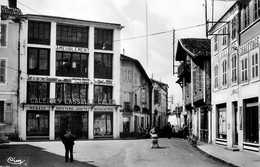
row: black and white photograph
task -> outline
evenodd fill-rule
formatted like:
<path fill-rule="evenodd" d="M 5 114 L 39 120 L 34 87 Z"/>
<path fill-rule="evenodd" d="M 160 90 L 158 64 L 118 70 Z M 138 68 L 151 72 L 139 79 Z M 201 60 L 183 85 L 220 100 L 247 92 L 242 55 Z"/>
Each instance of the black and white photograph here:
<path fill-rule="evenodd" d="M 260 167 L 260 0 L 0 0 L 0 41 L 0 167 L 230 167 Z"/>

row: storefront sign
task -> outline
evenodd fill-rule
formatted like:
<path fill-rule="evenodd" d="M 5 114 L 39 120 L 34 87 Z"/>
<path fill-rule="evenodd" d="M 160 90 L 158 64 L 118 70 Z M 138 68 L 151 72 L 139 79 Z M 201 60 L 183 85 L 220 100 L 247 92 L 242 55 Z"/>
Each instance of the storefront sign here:
<path fill-rule="evenodd" d="M 72 52 L 87 53 L 89 53 L 89 49 L 88 48 L 78 47 L 64 46 L 58 46 L 57 44 L 56 49 L 56 51 Z"/>
<path fill-rule="evenodd" d="M 36 105 L 38 106 L 31 105 L 33 106 L 29 106 L 29 109 L 27 110 L 49 110 L 49 107 L 45 106 Z"/>
<path fill-rule="evenodd" d="M 243 45 L 239 47 L 239 55 L 242 55 L 254 49 L 255 48 L 259 47 L 260 37 L 260 36 L 258 36 L 256 37 L 250 41 Z"/>
<path fill-rule="evenodd" d="M 16 8 L 9 8 L 6 6 L 1 6 L 1 19 L 5 20 L 8 19 L 14 19 L 18 17 L 18 16 L 22 16 L 23 15 L 20 9 Z"/>
<path fill-rule="evenodd" d="M 113 86 L 113 80 L 109 79 L 94 79 L 94 84 L 97 85 L 102 85 Z"/>
<path fill-rule="evenodd" d="M 68 98 L 63 100 L 64 99 L 56 98 L 31 98 L 30 101 L 31 104 L 72 104 L 76 105 L 74 104 L 84 105 L 89 104 L 89 103 L 88 99 L 83 98 L 79 99 L 72 99 Z"/>
<path fill-rule="evenodd" d="M 104 111 L 109 112 L 110 110 L 110 112 L 114 111 L 114 107 L 106 106 L 96 106 L 95 108 L 94 106 L 94 111 L 102 111 L 100 112 Z"/>
<path fill-rule="evenodd" d="M 86 78 L 65 78 L 49 77 L 45 77 L 33 76 L 29 76 L 27 80 L 29 81 L 42 82 L 60 83 L 71 83 L 86 84 L 90 84 L 91 80 L 90 82 L 90 79 Z"/>
<path fill-rule="evenodd" d="M 71 106 L 58 106 L 54 109 L 57 111 L 89 111 L 90 109 L 90 107 L 87 107 L 83 106 L 85 107 Z"/>

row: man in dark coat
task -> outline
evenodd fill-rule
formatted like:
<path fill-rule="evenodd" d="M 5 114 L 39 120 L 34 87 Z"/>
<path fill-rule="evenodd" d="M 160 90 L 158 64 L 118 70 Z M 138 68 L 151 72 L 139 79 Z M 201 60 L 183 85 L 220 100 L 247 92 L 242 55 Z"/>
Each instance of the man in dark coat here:
<path fill-rule="evenodd" d="M 70 162 L 73 162 L 73 149 L 74 141 L 76 140 L 76 136 L 72 134 L 70 129 L 68 129 L 67 128 L 66 133 L 62 138 L 62 143 L 64 144 L 65 148 L 65 161 L 68 162 L 69 156 L 69 151 L 70 153 Z"/>

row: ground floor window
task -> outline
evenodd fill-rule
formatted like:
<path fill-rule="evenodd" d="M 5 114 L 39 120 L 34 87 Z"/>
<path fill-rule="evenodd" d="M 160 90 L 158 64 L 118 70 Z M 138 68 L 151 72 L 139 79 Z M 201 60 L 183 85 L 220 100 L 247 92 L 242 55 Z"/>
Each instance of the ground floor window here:
<path fill-rule="evenodd" d="M 66 129 L 71 129 L 72 133 L 79 139 L 87 139 L 88 137 L 88 112 L 72 111 L 65 111 L 67 112 L 61 111 L 56 111 L 55 114 L 55 138 L 57 139 L 64 135 L 66 133 Z"/>
<path fill-rule="evenodd" d="M 101 113 L 98 112 L 94 113 L 94 136 L 108 136 L 113 135 L 113 113 L 111 112 L 103 113 L 103 112 Z"/>
<path fill-rule="evenodd" d="M 124 117 L 123 120 L 123 132 L 126 133 L 130 133 L 130 117 Z"/>
<path fill-rule="evenodd" d="M 226 104 L 221 105 L 217 106 L 217 124 L 218 122 L 217 128 L 218 126 L 217 133 L 217 137 L 223 139 L 227 139 L 227 126 L 226 111 Z"/>
<path fill-rule="evenodd" d="M 27 136 L 49 136 L 49 111 L 27 111 Z"/>
<path fill-rule="evenodd" d="M 245 137 L 245 142 L 255 143 L 259 143 L 259 124 L 258 107 L 258 100 L 256 99 L 252 99 L 245 102 L 244 118 L 244 122 L 245 128 L 244 127 Z"/>

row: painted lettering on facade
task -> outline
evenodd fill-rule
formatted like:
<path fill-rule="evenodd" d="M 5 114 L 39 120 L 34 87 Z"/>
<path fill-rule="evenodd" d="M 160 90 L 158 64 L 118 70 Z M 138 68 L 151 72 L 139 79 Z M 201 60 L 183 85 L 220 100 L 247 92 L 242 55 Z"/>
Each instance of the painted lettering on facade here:
<path fill-rule="evenodd" d="M 29 110 L 49 110 L 49 107 L 45 106 L 41 106 L 37 105 L 38 106 L 31 106 L 30 105 Z"/>
<path fill-rule="evenodd" d="M 56 98 L 31 98 L 30 101 L 31 104 L 75 104 L 73 105 L 78 104 L 89 104 L 89 100 L 84 98 L 78 99 L 72 99 L 68 98 L 63 100 L 64 99 Z"/>
<path fill-rule="evenodd" d="M 78 47 L 64 46 L 58 46 L 57 44 L 56 49 L 56 51 L 72 52 L 87 53 L 89 53 L 89 49 L 88 48 Z"/>
<path fill-rule="evenodd" d="M 54 109 L 57 111 L 89 111 L 90 109 L 90 107 L 83 107 L 69 106 L 58 106 Z"/>
<path fill-rule="evenodd" d="M 19 16 L 22 16 L 23 15 L 20 9 L 16 8 L 8 8 L 7 6 L 3 6 L 2 4 L 1 9 L 1 19 L 5 20 L 6 19 L 14 19 Z"/>
<path fill-rule="evenodd" d="M 94 107 L 94 111 L 101 111 L 102 112 L 103 111 L 110 112 L 114 111 L 114 107 L 109 107 L 105 106 L 107 107 Z"/>
<path fill-rule="evenodd" d="M 259 47 L 260 37 L 260 36 L 258 36 L 256 37 L 250 41 L 243 45 L 239 47 L 239 55 L 242 55 L 258 47 Z"/>
<path fill-rule="evenodd" d="M 105 85 L 112 86 L 113 84 L 113 80 L 105 79 L 94 79 L 94 84 L 97 85 Z"/>
<path fill-rule="evenodd" d="M 86 84 L 90 84 L 90 79 L 86 78 L 61 78 L 47 77 L 29 76 L 27 80 L 29 81 L 42 82 L 60 83 L 71 83 Z"/>

